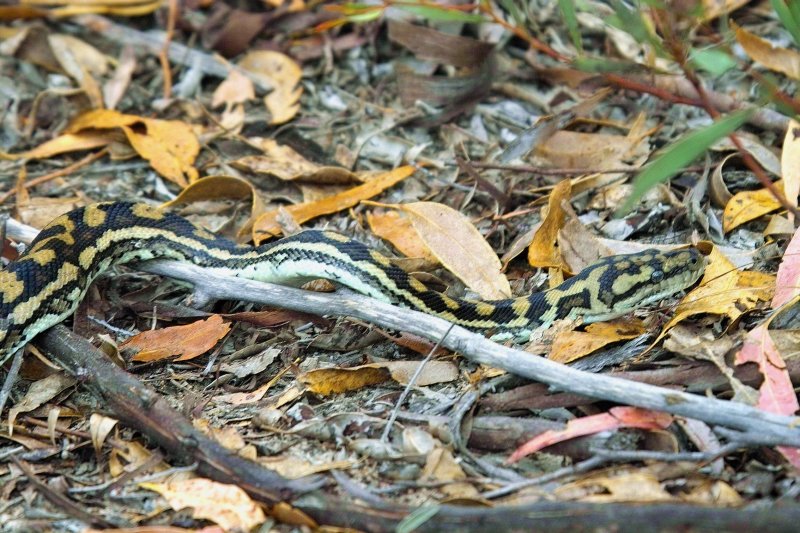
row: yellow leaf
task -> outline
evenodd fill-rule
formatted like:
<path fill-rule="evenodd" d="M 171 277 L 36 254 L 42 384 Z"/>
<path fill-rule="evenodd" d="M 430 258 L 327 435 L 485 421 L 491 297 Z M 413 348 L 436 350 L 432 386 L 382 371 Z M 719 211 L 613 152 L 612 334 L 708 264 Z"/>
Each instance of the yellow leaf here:
<path fill-rule="evenodd" d="M 415 230 L 440 263 L 444 266 L 484 299 L 499 299 L 508 298 L 511 294 L 509 282 L 501 272 L 502 266 L 498 257 L 469 219 L 457 211 L 443 204 L 431 202 L 415 202 L 393 206 L 408 215 Z"/>
<path fill-rule="evenodd" d="M 198 179 L 198 172 L 193 166 L 200 149 L 199 142 L 191 127 L 183 122 L 174 120 L 167 121 L 123 114 L 116 111 L 102 109 L 87 112 L 75 119 L 67 128 L 67 133 L 78 133 L 88 129 L 121 129 L 126 135 L 131 146 L 140 156 L 149 161 L 152 167 L 164 177 L 183 187 Z"/>
<path fill-rule="evenodd" d="M 735 194 L 728 202 L 725 207 L 723 215 L 723 229 L 726 233 L 735 228 L 743 224 L 780 208 L 781 204 L 767 188 L 751 191 L 743 191 Z M 783 181 L 779 181 L 774 184 L 778 191 L 783 192 L 784 188 Z"/>
<path fill-rule="evenodd" d="M 700 314 L 710 314 L 727 316 L 732 322 L 736 320 L 745 312 L 755 308 L 759 301 L 770 301 L 775 287 L 775 275 L 752 271 L 739 271 L 715 246 L 707 257 L 707 264 L 703 278 L 699 286 L 686 295 L 678 305 L 671 320 L 664 327 L 659 339 L 663 337 L 670 328 L 690 316 Z"/>
<path fill-rule="evenodd" d="M 392 379 L 401 384 L 407 384 L 419 367 L 420 361 L 392 361 L 390 362 L 375 363 L 349 368 L 326 368 L 311 370 L 298 376 L 298 380 L 305 384 L 311 391 L 324 396 L 358 389 L 383 382 Z M 458 368 L 450 362 L 442 361 L 429 361 L 425 365 L 415 381 L 415 385 L 425 386 L 437 383 L 452 381 L 458 378 Z"/>
<path fill-rule="evenodd" d="M 543 267 L 560 268 L 564 267 L 560 252 L 556 248 L 558 232 L 564 225 L 565 213 L 562 205 L 562 201 L 569 201 L 571 194 L 571 183 L 569 179 L 565 179 L 557 184 L 551 192 L 548 203 L 548 212 L 538 230 L 534 235 L 528 251 L 528 261 L 531 266 L 539 268 Z"/>
<path fill-rule="evenodd" d="M 558 333 L 553 342 L 552 348 L 548 356 L 549 359 L 565 364 L 586 356 L 613 342 L 635 338 L 646 331 L 641 321 L 630 319 L 623 321 L 593 323 L 586 326 L 586 331 L 563 331 Z"/>
<path fill-rule="evenodd" d="M 450 482 L 439 489 L 451 498 L 461 498 L 476 499 L 481 496 L 474 486 L 467 482 L 467 477 L 465 473 L 450 451 L 444 448 L 435 448 L 427 457 L 425 466 L 422 472 L 421 478 L 434 480 L 442 482 Z"/>
<path fill-rule="evenodd" d="M 61 135 L 30 150 L 19 154 L 11 154 L 0 151 L 0 159 L 7 159 L 11 160 L 22 159 L 46 159 L 55 155 L 77 151 L 87 150 L 100 147 L 104 147 L 111 143 L 115 138 L 107 132 L 96 132 L 88 131 L 74 134 L 70 133 Z"/>
<path fill-rule="evenodd" d="M 800 79 L 800 53 L 790 49 L 774 46 L 769 42 L 737 25 L 731 21 L 731 26 L 735 31 L 736 39 L 748 55 L 755 61 L 772 70 L 783 74 L 794 79 Z"/>
<path fill-rule="evenodd" d="M 227 531 L 249 531 L 263 523 L 266 517 L 260 506 L 255 502 L 238 486 L 219 483 L 208 479 L 200 478 L 173 481 L 168 483 L 140 483 L 140 487 L 160 493 L 173 509 L 177 511 L 188 508 L 193 508 L 192 516 L 197 519 L 205 519 L 217 524 Z"/>
<path fill-rule="evenodd" d="M 408 177 L 414 173 L 414 168 L 410 166 L 403 166 L 386 173 L 382 174 L 367 182 L 338 194 L 314 202 L 304 203 L 286 207 L 281 209 L 292 217 L 296 223 L 300 224 L 316 217 L 337 212 L 355 205 L 361 201 L 372 197 Z M 257 244 L 271 237 L 281 235 L 282 231 L 281 225 L 278 221 L 282 210 L 273 210 L 264 214 L 256 220 L 253 229 L 253 240 Z"/>

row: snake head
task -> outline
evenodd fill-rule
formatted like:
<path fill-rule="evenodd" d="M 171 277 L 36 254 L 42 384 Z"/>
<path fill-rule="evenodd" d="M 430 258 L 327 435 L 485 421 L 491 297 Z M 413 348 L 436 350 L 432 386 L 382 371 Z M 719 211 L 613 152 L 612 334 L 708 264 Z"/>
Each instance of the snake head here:
<path fill-rule="evenodd" d="M 616 257 L 605 262 L 605 270 L 598 275 L 600 290 L 598 296 L 606 310 L 611 310 L 612 314 L 620 315 L 661 300 L 688 288 L 698 281 L 704 272 L 706 261 L 702 253 L 694 247 L 676 250 L 664 251 L 649 249 L 638 253 Z"/>

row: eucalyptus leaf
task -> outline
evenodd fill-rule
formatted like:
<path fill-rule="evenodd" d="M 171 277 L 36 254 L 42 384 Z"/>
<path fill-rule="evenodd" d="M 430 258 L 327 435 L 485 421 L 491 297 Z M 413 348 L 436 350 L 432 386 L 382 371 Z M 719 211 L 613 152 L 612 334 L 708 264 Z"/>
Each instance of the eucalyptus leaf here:
<path fill-rule="evenodd" d="M 747 121 L 755 109 L 747 109 L 732 113 L 709 126 L 686 135 L 666 149 L 655 159 L 646 165 L 641 173 L 635 178 L 631 195 L 620 208 L 615 216 L 621 216 L 629 212 L 644 195 L 648 191 L 659 184 L 666 181 L 688 164 L 693 161 L 718 140 L 734 131 Z"/>

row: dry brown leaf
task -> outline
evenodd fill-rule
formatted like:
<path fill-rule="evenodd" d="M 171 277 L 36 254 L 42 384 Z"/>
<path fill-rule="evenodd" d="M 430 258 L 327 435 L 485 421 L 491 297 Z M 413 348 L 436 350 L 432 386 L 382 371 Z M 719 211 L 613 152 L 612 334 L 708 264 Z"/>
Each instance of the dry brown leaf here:
<path fill-rule="evenodd" d="M 766 214 L 781 208 L 781 204 L 768 189 L 764 188 L 752 191 L 744 191 L 736 193 L 728 202 L 725 207 L 723 215 L 723 229 L 726 233 L 739 226 L 745 223 L 760 217 Z M 783 192 L 784 185 L 782 180 L 775 182 L 774 186 L 778 191 Z"/>
<path fill-rule="evenodd" d="M 264 153 L 260 155 L 246 156 L 231 163 L 234 167 L 251 172 L 270 175 L 286 181 L 301 180 L 321 184 L 346 184 L 359 183 L 365 181 L 352 172 L 342 167 L 328 166 L 321 166 L 311 162 L 287 145 L 279 145 L 274 139 L 262 139 L 256 142 Z"/>
<path fill-rule="evenodd" d="M 302 76 L 302 71 L 295 61 L 280 52 L 266 50 L 250 51 L 238 62 L 238 66 L 261 80 L 263 84 L 274 88 L 263 100 L 272 117 L 269 124 L 282 124 L 292 119 L 299 110 L 299 99 L 302 94 L 302 88 L 298 85 Z"/>
<path fill-rule="evenodd" d="M 224 447 L 237 453 L 247 446 L 247 443 L 234 426 L 230 426 L 216 427 L 212 426 L 209 420 L 202 418 L 192 419 L 192 424 L 194 428 L 200 431 L 204 434 L 212 438 Z"/>
<path fill-rule="evenodd" d="M 111 452 L 108 461 L 109 473 L 112 477 L 116 477 L 128 472 L 132 471 L 146 464 L 151 462 L 153 454 L 138 442 L 133 441 L 131 442 L 126 442 L 124 447 L 115 446 L 111 448 Z M 162 461 L 151 470 L 158 472 L 170 467 Z"/>
<path fill-rule="evenodd" d="M 243 240 L 248 240 L 254 221 L 264 213 L 266 208 L 261 196 L 251 183 L 238 177 L 224 175 L 206 176 L 196 181 L 181 191 L 177 197 L 170 201 L 164 203 L 162 207 L 169 207 L 201 201 L 217 200 L 225 198 L 238 199 L 251 198 L 251 213 L 249 219 L 238 231 L 238 239 Z"/>
<path fill-rule="evenodd" d="M 293 456 L 279 456 L 275 457 L 263 457 L 257 461 L 264 466 L 276 472 L 287 479 L 299 479 L 303 477 L 330 471 L 331 470 L 346 470 L 355 466 L 355 462 L 350 460 L 342 460 L 317 464 L 311 462 L 305 459 Z"/>
<path fill-rule="evenodd" d="M 410 218 L 401 216 L 397 211 L 390 210 L 382 212 L 367 212 L 367 221 L 373 233 L 392 244 L 398 250 L 408 258 L 421 258 L 431 265 L 438 265 L 438 260 L 413 228 Z"/>
<path fill-rule="evenodd" d="M 704 21 L 712 20 L 729 13 L 748 3 L 749 0 L 702 0 L 702 4 L 703 8 L 702 15 Z"/>
<path fill-rule="evenodd" d="M 204 320 L 199 320 L 183 326 L 176 326 L 142 332 L 127 340 L 119 347 L 123 349 L 136 349 L 140 350 L 131 360 L 141 362 L 157 361 L 171 356 L 180 355 L 175 361 L 183 361 L 192 359 L 208 351 L 221 339 L 227 334 L 231 326 L 218 315 L 213 315 Z"/>
<path fill-rule="evenodd" d="M 106 109 L 114 109 L 123 97 L 129 85 L 137 65 L 137 60 L 132 46 L 126 44 L 122 50 L 114 73 L 111 79 L 107 81 L 103 87 L 103 97 Z"/>
<path fill-rule="evenodd" d="M 757 136 L 744 132 L 737 132 L 737 136 L 739 143 L 746 152 L 753 156 L 760 165 L 766 170 L 772 174 L 777 176 L 781 176 L 781 164 L 780 159 L 773 149 L 765 145 L 763 140 Z M 734 152 L 731 154 L 740 158 L 739 149 L 727 136 L 714 143 L 710 149 L 715 152 Z"/>
<path fill-rule="evenodd" d="M 565 213 L 561 202 L 568 202 L 571 196 L 571 183 L 569 179 L 565 179 L 557 184 L 551 192 L 548 203 L 548 211 L 539 229 L 534 235 L 528 250 L 528 262 L 532 267 L 541 268 L 555 268 L 564 269 L 564 264 L 560 253 L 556 248 L 558 234 L 564 225 Z"/>
<path fill-rule="evenodd" d="M 560 254 L 569 271 L 578 272 L 603 257 L 614 254 L 598 237 L 577 219 L 570 217 L 558 233 L 557 243 Z"/>
<path fill-rule="evenodd" d="M 367 182 L 336 195 L 314 202 L 288 206 L 283 209 L 299 224 L 319 216 L 334 213 L 353 206 L 363 200 L 369 199 L 413 174 L 415 169 L 410 166 L 403 166 L 378 176 Z M 257 244 L 269 238 L 282 235 L 282 227 L 278 220 L 281 210 L 274 210 L 264 214 L 256 220 L 253 229 L 253 240 Z"/>
<path fill-rule="evenodd" d="M 586 325 L 586 331 L 563 331 L 558 333 L 553 342 L 552 348 L 548 356 L 549 359 L 565 364 L 590 354 L 611 343 L 634 338 L 646 332 L 643 322 L 636 319 L 627 319 L 610 322 L 603 322 Z"/>
<path fill-rule="evenodd" d="M 118 422 L 118 421 L 112 418 L 106 417 L 97 413 L 93 413 L 90 418 L 90 433 L 93 446 L 96 452 L 99 453 L 106 439 Z"/>
<path fill-rule="evenodd" d="M 731 26 L 735 32 L 736 39 L 748 55 L 755 61 L 761 64 L 771 70 L 781 73 L 796 80 L 800 78 L 800 53 L 793 50 L 776 46 L 731 21 Z"/>
<path fill-rule="evenodd" d="M 93 47 L 77 38 L 67 35 L 54 34 L 47 36 L 52 52 L 65 72 L 79 84 L 89 99 L 93 108 L 103 108 L 103 96 L 99 85 L 94 76 L 104 75 L 107 70 L 107 58 Z"/>
<path fill-rule="evenodd" d="M 196 478 L 187 480 L 180 480 L 167 483 L 139 483 L 142 488 L 157 492 L 164 497 L 172 508 L 177 511 L 188 508 L 193 508 L 192 516 L 197 519 L 208 520 L 217 524 L 227 531 L 249 531 L 263 523 L 266 517 L 260 506 L 255 502 L 238 486 L 219 483 L 205 478 Z"/>
<path fill-rule="evenodd" d="M 421 479 L 427 479 L 442 482 L 451 482 L 446 485 L 442 485 L 441 490 L 451 498 L 460 498 L 477 499 L 480 495 L 476 488 L 470 484 L 466 482 L 467 476 L 450 451 L 444 448 L 435 448 L 427 457 L 425 466 L 421 475 Z"/>
<path fill-rule="evenodd" d="M 74 378 L 63 373 L 57 373 L 40 380 L 32 383 L 24 395 L 8 412 L 8 428 L 9 434 L 13 431 L 14 423 L 18 414 L 32 411 L 50 400 L 67 388 L 72 386 L 76 381 Z"/>
<path fill-rule="evenodd" d="M 770 301 L 775 287 L 775 275 L 751 271 L 740 271 L 714 246 L 707 259 L 708 263 L 703 278 L 698 287 L 687 294 L 678 305 L 671 320 L 665 325 L 658 340 L 662 338 L 670 328 L 690 316 L 704 313 L 727 316 L 734 323 L 743 313 L 752 309 L 761 301 Z"/>
<path fill-rule="evenodd" d="M 488 300 L 508 298 L 511 294 L 510 285 L 501 271 L 502 266 L 498 257 L 472 223 L 461 213 L 443 204 L 432 202 L 415 202 L 406 204 L 398 204 L 393 206 L 408 215 L 415 230 L 440 263 L 483 298 Z"/>
<path fill-rule="evenodd" d="M 42 228 L 55 218 L 76 208 L 83 205 L 83 199 L 76 197 L 63 197 L 61 198 L 37 197 L 22 199 L 27 195 L 23 194 L 17 194 L 17 208 L 19 219 L 26 224 L 30 225 L 37 228 Z"/>
<path fill-rule="evenodd" d="M 794 207 L 798 207 L 798 194 L 800 194 L 800 123 L 793 119 L 790 119 L 786 134 L 783 142 L 781 158 L 781 177 L 783 178 L 784 192 L 787 202 Z M 794 220 L 793 213 L 789 213 L 790 220 Z"/>
<path fill-rule="evenodd" d="M 66 133 L 79 133 L 85 130 L 108 129 L 122 129 L 132 147 L 140 156 L 149 161 L 152 167 L 164 177 L 183 187 L 198 179 L 198 172 L 193 166 L 200 149 L 199 142 L 190 125 L 180 121 L 153 119 L 123 114 L 116 111 L 101 109 L 87 112 L 77 118 L 66 128 Z"/>
<path fill-rule="evenodd" d="M 401 384 L 407 384 L 420 365 L 421 361 L 392 361 L 390 362 L 374 363 L 348 368 L 325 368 L 308 371 L 298 376 L 298 380 L 306 385 L 309 390 L 324 396 L 358 389 L 383 382 L 392 379 Z M 452 381 L 458 378 L 458 369 L 454 364 L 444 361 L 428 361 L 414 383 L 419 386 L 425 386 L 437 383 Z"/>
<path fill-rule="evenodd" d="M 675 498 L 663 488 L 659 480 L 653 472 L 643 470 L 638 472 L 605 475 L 601 474 L 591 475 L 581 480 L 558 487 L 555 491 L 557 497 L 594 503 L 635 502 L 641 503 L 670 501 Z"/>
<path fill-rule="evenodd" d="M 237 70 L 234 69 L 229 73 L 227 78 L 220 84 L 214 92 L 212 98 L 212 107 L 216 108 L 224 104 L 227 106 L 244 103 L 255 98 L 255 90 L 252 80 Z"/>

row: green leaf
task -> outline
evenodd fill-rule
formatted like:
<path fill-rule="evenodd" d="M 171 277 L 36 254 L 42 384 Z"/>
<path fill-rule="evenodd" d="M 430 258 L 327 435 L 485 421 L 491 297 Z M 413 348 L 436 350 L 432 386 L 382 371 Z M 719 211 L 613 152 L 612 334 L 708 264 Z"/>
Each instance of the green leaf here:
<path fill-rule="evenodd" d="M 655 159 L 646 165 L 640 174 L 634 180 L 632 193 L 614 215 L 618 217 L 630 212 L 647 191 L 667 180 L 698 157 L 719 139 L 733 132 L 749 119 L 755 109 L 747 109 L 732 113 L 709 126 L 686 135 L 669 147 Z"/>
<path fill-rule="evenodd" d="M 641 65 L 635 63 L 618 60 L 613 60 L 604 58 L 584 57 L 577 57 L 572 63 L 574 67 L 584 72 L 595 73 L 617 73 L 615 74 L 637 72 L 642 73 L 647 72 L 646 68 Z"/>
<path fill-rule="evenodd" d="M 353 14 L 346 17 L 348 21 L 355 24 L 371 22 L 381 17 L 382 16 L 382 12 L 378 10 L 357 14 Z"/>
<path fill-rule="evenodd" d="M 519 6 L 512 0 L 498 0 L 500 4 L 510 15 L 513 20 L 517 26 L 522 27 L 526 27 L 526 18 Z"/>
<path fill-rule="evenodd" d="M 418 507 L 410 513 L 398 523 L 395 529 L 396 533 L 411 533 L 417 529 L 435 515 L 439 511 L 440 505 L 423 505 Z"/>
<path fill-rule="evenodd" d="M 797 46 L 800 46 L 800 7 L 793 5 L 790 8 L 784 0 L 771 0 L 772 6 L 783 25 L 792 36 Z M 796 2 L 796 0 L 790 0 L 790 2 Z"/>
<path fill-rule="evenodd" d="M 561 13 L 575 47 L 580 53 L 583 53 L 583 48 L 580 30 L 579 29 L 576 13 L 576 7 L 573 0 L 558 0 Z"/>
<path fill-rule="evenodd" d="M 639 9 L 638 4 L 636 9 L 632 9 L 620 0 L 611 0 L 612 8 L 614 9 L 615 15 L 606 19 L 608 23 L 630 34 L 634 39 L 643 44 L 650 44 L 659 54 L 663 55 L 663 48 L 660 40 L 650 29 L 643 19 L 641 10 Z"/>
<path fill-rule="evenodd" d="M 717 76 L 721 75 L 731 69 L 737 67 L 737 62 L 732 56 L 723 50 L 711 48 L 703 49 L 693 49 L 690 52 L 690 59 L 697 68 Z"/>
<path fill-rule="evenodd" d="M 456 9 L 449 9 L 440 7 L 421 5 L 405 5 L 401 3 L 392 4 L 392 6 L 412 13 L 426 20 L 437 21 L 453 21 L 469 23 L 479 23 L 486 22 L 485 18 L 479 14 L 466 13 Z"/>

